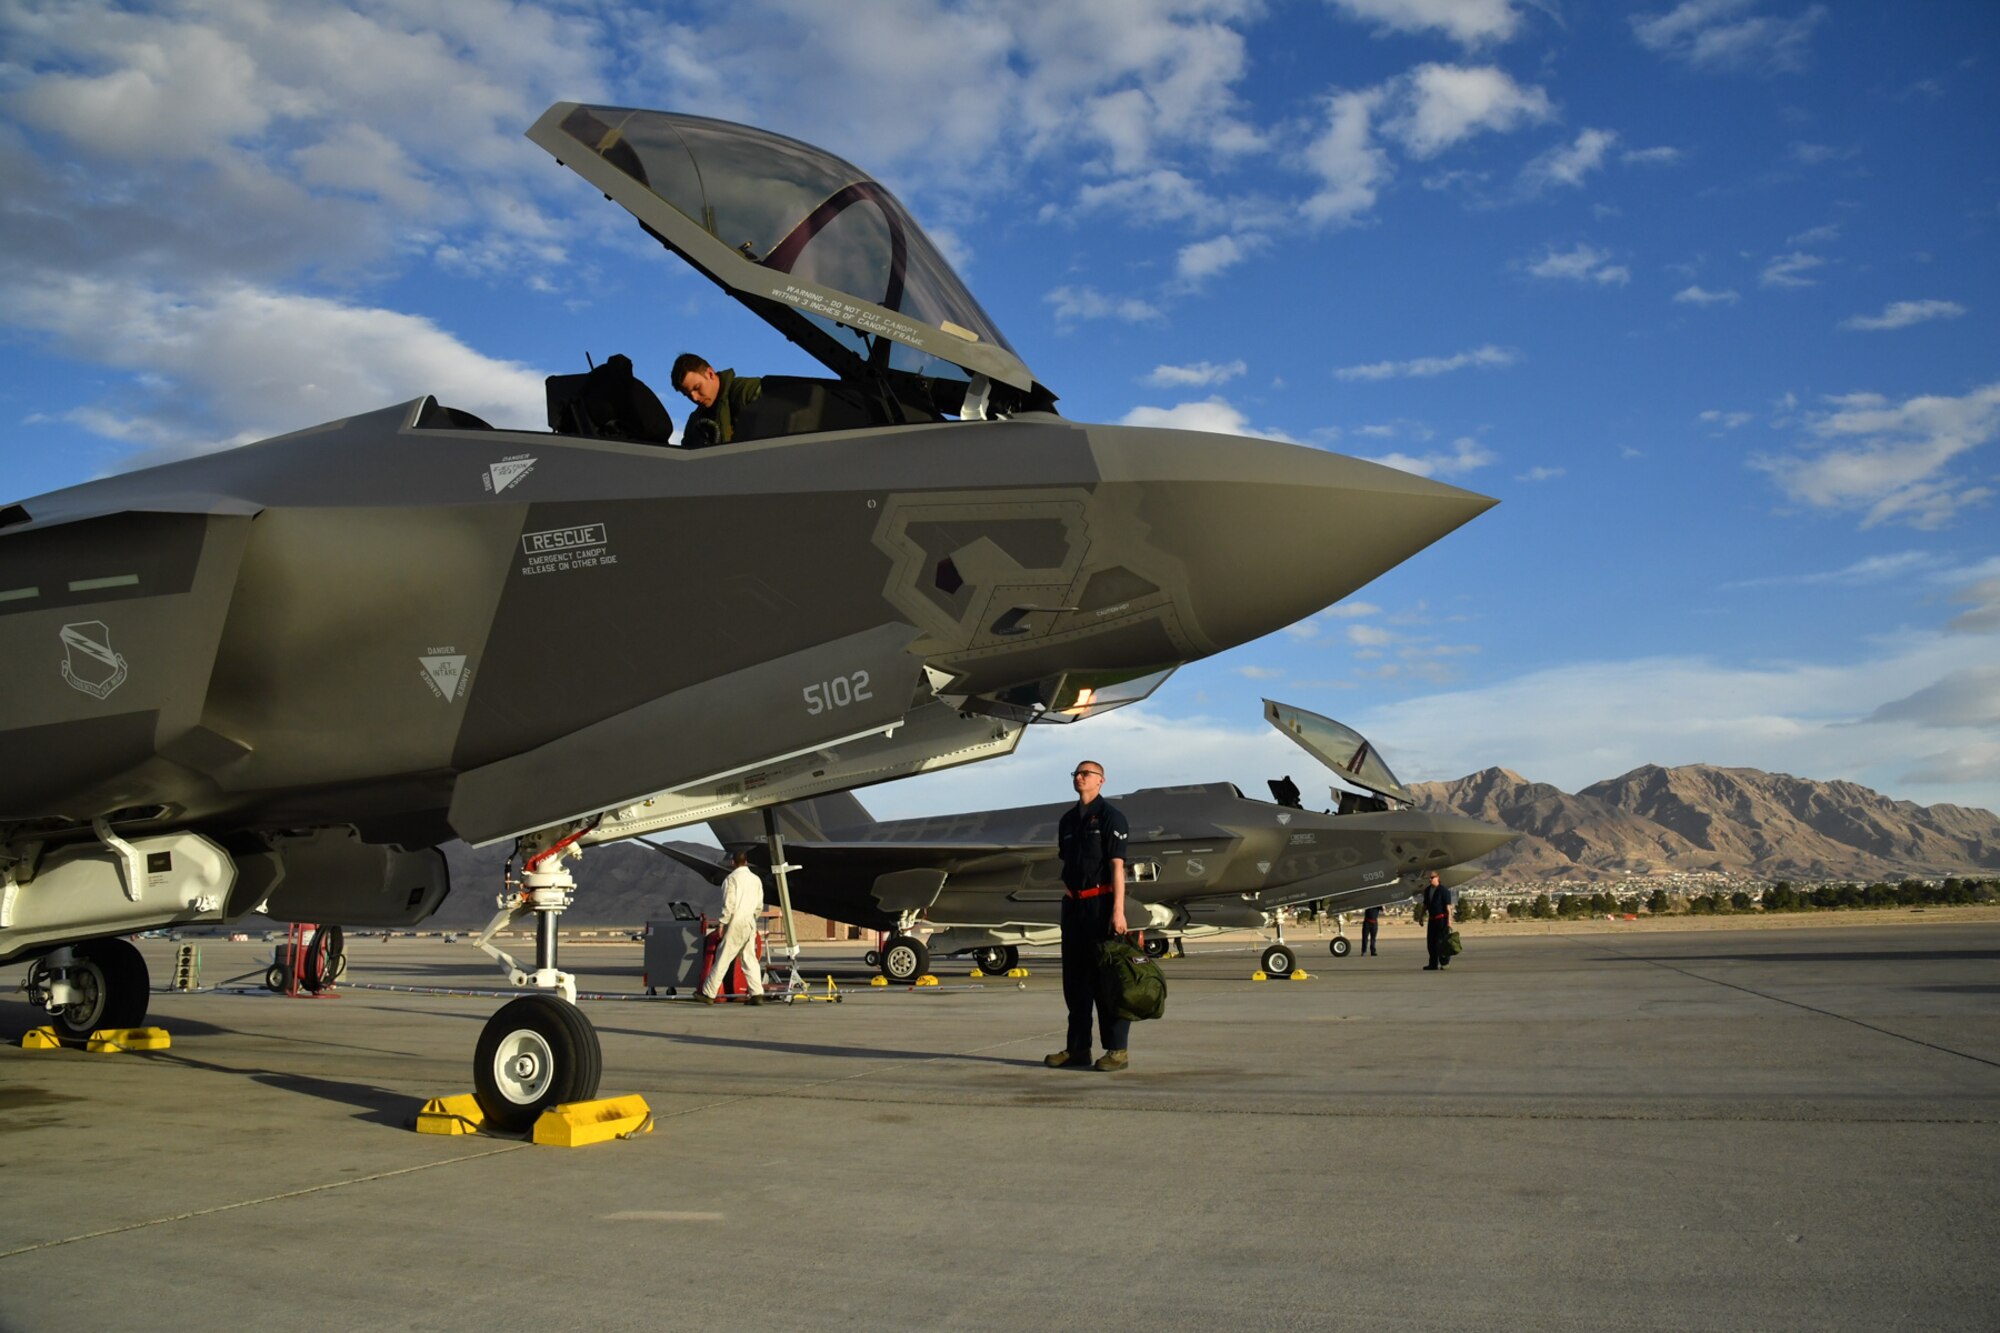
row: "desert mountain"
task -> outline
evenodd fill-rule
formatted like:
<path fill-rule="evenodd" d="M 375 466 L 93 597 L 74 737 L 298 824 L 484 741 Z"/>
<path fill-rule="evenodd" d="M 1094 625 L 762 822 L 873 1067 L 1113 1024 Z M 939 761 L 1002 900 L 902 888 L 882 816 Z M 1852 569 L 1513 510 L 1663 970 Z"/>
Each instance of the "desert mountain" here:
<path fill-rule="evenodd" d="M 1525 836 L 1485 860 L 1489 873 L 1501 880 L 1575 879 L 1607 880 L 1632 876 L 1713 871 L 1740 878 L 1811 880 L 1990 875 L 2000 870 L 2000 818 L 1987 811 L 1949 805 L 1927 807 L 1895 800 L 1850 782 L 1819 782 L 1757 770 L 1696 765 L 1668 768 L 1649 765 L 1571 794 L 1496 767 L 1451 782 L 1414 784 L 1410 788 L 1425 807 L 1460 812 L 1513 828 Z"/>

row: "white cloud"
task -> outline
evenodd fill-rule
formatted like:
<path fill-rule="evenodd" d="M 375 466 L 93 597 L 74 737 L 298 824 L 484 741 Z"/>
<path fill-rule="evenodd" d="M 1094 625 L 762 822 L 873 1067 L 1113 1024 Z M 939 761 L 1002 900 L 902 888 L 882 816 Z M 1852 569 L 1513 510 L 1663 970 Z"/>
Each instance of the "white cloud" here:
<path fill-rule="evenodd" d="M 1685 155 L 1682 149 L 1670 146 L 1657 146 L 1651 148 L 1628 150 L 1620 155 L 1621 162 L 1631 165 L 1669 165 L 1679 162 Z"/>
<path fill-rule="evenodd" d="M 1733 430 L 1754 420 L 1753 414 L 1740 411 L 1727 412 L 1715 409 L 1709 409 L 1700 413 L 1698 419 L 1704 423 L 1718 426 L 1725 430 Z"/>
<path fill-rule="evenodd" d="M 1838 222 L 1816 226 L 1786 238 L 1785 244 L 1790 247 L 1829 244 L 1840 237 L 1842 229 Z"/>
<path fill-rule="evenodd" d="M 100 403 L 80 406 L 72 416 L 100 434 L 155 446 L 139 463 L 149 463 L 292 430 L 428 394 L 501 425 L 538 427 L 545 408 L 543 376 L 529 367 L 483 356 L 428 320 L 402 313 L 237 284 L 176 293 L 81 276 L 16 288 L 10 293 L 15 320 L 139 378 L 139 400 L 124 408 Z"/>
<path fill-rule="evenodd" d="M 1368 735 L 1394 739 L 1399 748 L 1397 770 L 1407 781 L 1454 777 L 1496 764 L 1572 791 L 1648 763 L 1744 766 L 1826 780 L 1847 778 L 1908 799 L 1951 800 L 2000 809 L 2000 769 L 1951 777 L 1924 771 L 1941 742 L 1963 746 L 1966 736 L 1912 719 L 1887 720 L 1865 727 L 1847 725 L 1908 694 L 1913 681 L 1930 682 L 1991 665 L 1980 658 L 1991 645 L 1920 633 L 1885 639 L 1852 663 L 1747 665 L 1691 656 L 1578 662 L 1460 691 L 1409 698 L 1344 718 Z"/>
<path fill-rule="evenodd" d="M 1190 244 L 1179 249 L 1176 260 L 1176 279 L 1185 284 L 1197 284 L 1240 263 L 1266 244 L 1265 237 L 1252 234 L 1239 236 L 1225 235 Z"/>
<path fill-rule="evenodd" d="M 1675 294 L 1672 299 L 1677 303 L 1692 304 L 1705 307 L 1720 304 L 1735 304 L 1739 299 L 1738 293 L 1733 290 L 1710 291 L 1697 285 L 1691 285 Z"/>
<path fill-rule="evenodd" d="M 1335 378 L 1346 381 L 1374 381 L 1395 378 L 1429 378 L 1468 367 L 1493 368 L 1514 365 L 1519 359 L 1519 353 L 1489 344 L 1447 357 L 1428 357 L 1402 361 L 1387 361 L 1339 368 L 1334 371 Z"/>
<path fill-rule="evenodd" d="M 1487 132 L 1507 133 L 1524 125 L 1547 122 L 1556 116 L 1548 95 L 1539 87 L 1523 87 L 1501 68 L 1425 64 L 1404 75 L 1395 111 L 1386 120 L 1383 129 L 1417 159 L 1430 158 L 1477 134 Z"/>
<path fill-rule="evenodd" d="M 1610 263 L 1611 254 L 1581 243 L 1571 250 L 1562 253 L 1551 249 L 1541 259 L 1527 265 L 1527 272 L 1539 277 L 1564 279 L 1601 285 L 1624 285 L 1630 281 L 1630 271 L 1627 267 Z"/>
<path fill-rule="evenodd" d="M 1386 152 L 1373 143 L 1373 117 L 1386 98 L 1383 90 L 1339 92 L 1326 99 L 1326 127 L 1304 148 L 1303 157 L 1307 170 L 1318 177 L 1322 186 L 1300 206 L 1310 222 L 1322 225 L 1351 221 L 1372 209 L 1392 172 Z"/>
<path fill-rule="evenodd" d="M 1760 281 L 1763 285 L 1787 288 L 1801 288 L 1816 285 L 1816 279 L 1800 276 L 1827 263 L 1823 258 L 1802 252 L 1793 252 L 1772 258 L 1761 273 Z"/>
<path fill-rule="evenodd" d="M 1894 581 L 1935 567 L 1939 562 L 1936 556 L 1920 551 L 1904 551 L 1886 555 L 1866 557 L 1839 569 L 1788 575 L 1776 575 L 1735 581 L 1722 585 L 1729 588 L 1778 587 L 1785 586 L 1872 586 Z"/>
<path fill-rule="evenodd" d="M 1814 4 L 1790 17 L 1759 15 L 1737 17 L 1757 5 L 1755 0 L 1688 0 L 1666 14 L 1639 14 L 1630 19 L 1636 38 L 1648 49 L 1703 70 L 1758 69 L 1793 72 L 1805 67 L 1812 32 L 1826 15 L 1825 6 Z"/>
<path fill-rule="evenodd" d="M 1954 302 L 1943 300 L 1896 301 L 1887 305 L 1881 314 L 1876 316 L 1854 316 L 1842 322 L 1838 327 L 1843 330 L 1856 331 L 1877 331 L 1898 329 L 1933 320 L 1958 318 L 1966 313 L 1965 308 Z"/>
<path fill-rule="evenodd" d="M 1518 184 L 1525 193 L 1534 194 L 1554 185 L 1580 187 L 1586 175 L 1601 168 L 1611 148 L 1618 140 L 1617 132 L 1598 129 L 1585 129 L 1569 145 L 1560 145 L 1531 160 L 1522 170 Z"/>
<path fill-rule="evenodd" d="M 1978 579 L 1968 584 L 1952 599 L 1954 603 L 1967 605 L 1973 608 L 1956 616 L 1947 623 L 1947 631 L 1955 633 L 2000 633 L 2000 576 Z"/>
<path fill-rule="evenodd" d="M 1396 642 L 1398 636 L 1391 631 L 1372 625 L 1353 624 L 1347 627 L 1345 633 L 1349 644 L 1359 647 L 1382 647 Z"/>
<path fill-rule="evenodd" d="M 1220 364 L 1203 361 L 1180 366 L 1158 365 L 1146 376 L 1144 382 L 1157 387 L 1184 387 L 1217 385 L 1247 373 L 1247 363 L 1239 359 Z"/>
<path fill-rule="evenodd" d="M 1461 475 L 1497 461 L 1498 455 L 1470 437 L 1461 437 L 1454 441 L 1448 453 L 1432 452 L 1420 455 L 1411 455 L 1398 452 L 1369 460 L 1425 477 L 1444 477 Z"/>
<path fill-rule="evenodd" d="M 1120 421 L 1126 425 L 1166 428 L 1255 437 L 1296 443 L 1283 432 L 1251 428 L 1246 416 L 1218 394 L 1202 401 L 1181 404 L 1168 408 L 1141 406 L 1130 409 Z"/>
<path fill-rule="evenodd" d="M 1240 213 L 1240 208 L 1210 195 L 1203 185 L 1176 169 L 1162 167 L 1138 175 L 1123 177 L 1101 184 L 1086 184 L 1077 193 L 1078 210 L 1088 213 L 1113 213 L 1130 222 L 1152 225 L 1183 222 L 1200 228 L 1224 224 Z M 1053 214 L 1053 207 L 1044 211 L 1045 217 Z"/>
<path fill-rule="evenodd" d="M 1233 668 L 1236 674 L 1252 680 L 1271 680 L 1283 678 L 1290 673 L 1281 668 L 1255 665 L 1246 665 Z"/>
<path fill-rule="evenodd" d="M 1523 473 L 1517 474 L 1516 480 L 1533 483 L 1552 480 L 1566 475 L 1566 469 L 1561 467 L 1536 466 Z"/>
<path fill-rule="evenodd" d="M 1401 32 L 1440 31 L 1463 46 L 1472 47 L 1489 42 L 1504 42 L 1516 35 L 1522 15 L 1510 0 L 1331 0 L 1337 8 L 1355 18 L 1376 24 L 1379 28 Z"/>
<path fill-rule="evenodd" d="M 1836 401 L 1834 410 L 1808 415 L 1809 432 L 1829 447 L 1754 456 L 1749 464 L 1771 476 L 1790 499 L 1810 507 L 1840 512 L 1862 511 L 1864 528 L 1898 521 L 1923 530 L 1945 527 L 1962 511 L 1985 503 L 1993 494 L 1988 486 L 1966 484 L 1950 472 L 1954 462 L 2000 434 L 2000 382 L 1958 397 L 1924 395 L 1896 405 L 1877 395 L 1852 395 Z"/>
<path fill-rule="evenodd" d="M 1091 286 L 1074 287 L 1065 285 L 1045 293 L 1044 302 L 1050 305 L 1059 322 L 1113 318 L 1127 322 L 1144 322 L 1160 318 L 1161 312 L 1157 307 L 1139 298 L 1107 296 Z"/>
<path fill-rule="evenodd" d="M 2000 727 L 2000 666 L 1984 666 L 1957 670 L 1902 698 L 1881 705 L 1862 721 L 1870 723 L 1908 721 L 1935 728 L 1976 727 Z"/>

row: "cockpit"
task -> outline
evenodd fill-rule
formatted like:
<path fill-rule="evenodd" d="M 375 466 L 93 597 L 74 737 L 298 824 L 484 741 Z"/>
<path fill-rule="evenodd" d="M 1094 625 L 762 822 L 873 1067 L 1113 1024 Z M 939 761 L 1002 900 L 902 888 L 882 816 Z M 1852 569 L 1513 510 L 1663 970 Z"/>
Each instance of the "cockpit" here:
<path fill-rule="evenodd" d="M 927 236 L 890 191 L 838 157 L 769 131 L 705 118 L 649 110 L 559 103 L 531 128 L 528 137 L 633 214 L 644 230 L 826 367 L 830 377 L 764 376 L 760 398 L 736 425 L 737 438 L 767 438 L 808 432 L 971 419 L 1053 409 L 1054 395 L 1038 382 Z M 661 443 L 654 391 L 608 361 L 584 375 L 551 378 L 551 429 Z"/>

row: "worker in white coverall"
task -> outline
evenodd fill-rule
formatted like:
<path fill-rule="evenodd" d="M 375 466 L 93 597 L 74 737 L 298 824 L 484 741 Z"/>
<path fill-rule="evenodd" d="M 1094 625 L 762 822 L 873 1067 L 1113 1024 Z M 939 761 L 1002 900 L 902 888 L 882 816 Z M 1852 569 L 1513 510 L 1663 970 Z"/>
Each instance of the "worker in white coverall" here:
<path fill-rule="evenodd" d="M 733 868 L 722 883 L 724 901 L 718 925 L 722 933 L 720 945 L 699 993 L 700 1000 L 705 1003 L 720 1003 L 718 991 L 732 964 L 740 954 L 748 990 L 747 1004 L 761 1004 L 764 982 L 755 946 L 756 923 L 764 904 L 763 890 L 758 875 L 747 866 L 748 854 L 740 851 L 733 855 Z"/>

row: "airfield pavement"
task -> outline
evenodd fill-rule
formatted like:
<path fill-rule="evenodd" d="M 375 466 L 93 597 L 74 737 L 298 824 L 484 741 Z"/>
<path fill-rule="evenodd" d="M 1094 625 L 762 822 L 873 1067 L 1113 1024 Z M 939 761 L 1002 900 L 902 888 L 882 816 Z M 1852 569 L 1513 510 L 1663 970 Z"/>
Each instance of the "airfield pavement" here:
<path fill-rule="evenodd" d="M 1380 957 L 1331 959 L 1318 939 L 1296 936 L 1312 981 L 1254 983 L 1248 944 L 1201 944 L 1170 962 L 1167 1018 L 1137 1026 L 1129 1073 L 1049 1071 L 1039 1059 L 1062 1042 L 1056 960 L 1030 956 L 1030 979 L 969 982 L 965 963 L 940 963 L 935 991 L 848 989 L 845 1003 L 713 1008 L 635 999 L 585 1004 L 604 1041 L 604 1095 L 642 1093 L 657 1116 L 653 1134 L 574 1150 L 407 1129 L 424 1097 L 469 1091 L 472 1043 L 498 1000 L 344 988 L 335 999 L 159 991 L 152 1008 L 173 1049 L 121 1056 L 21 1050 L 18 1035 L 41 1020 L 13 992 L 0 1001 L 0 1328 L 154 1329 L 320 1324 L 372 1329 L 1138 1328 L 1993 1329 L 2000 1307 L 2000 922 L 1943 920 L 1920 926 L 1480 935 L 1449 971 L 1429 974 L 1407 928 L 1386 934 Z M 499 978 L 464 942 L 353 940 L 349 982 L 491 987 Z M 639 944 L 566 948 L 587 990 L 640 992 Z M 203 941 L 205 980 L 262 968 L 272 946 Z M 806 975 L 864 980 L 852 945 L 807 952 Z M 172 944 L 145 942 L 157 986 L 169 977 Z"/>

